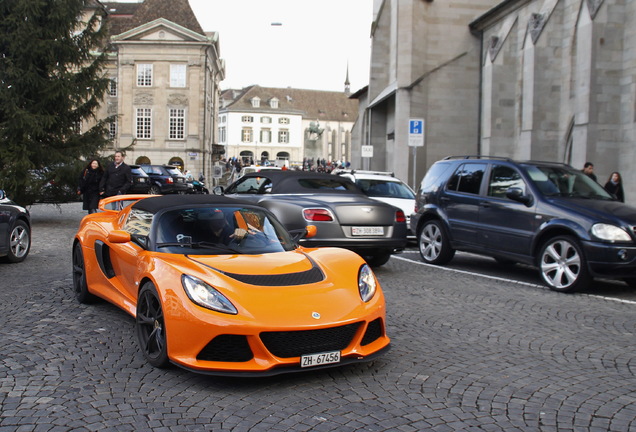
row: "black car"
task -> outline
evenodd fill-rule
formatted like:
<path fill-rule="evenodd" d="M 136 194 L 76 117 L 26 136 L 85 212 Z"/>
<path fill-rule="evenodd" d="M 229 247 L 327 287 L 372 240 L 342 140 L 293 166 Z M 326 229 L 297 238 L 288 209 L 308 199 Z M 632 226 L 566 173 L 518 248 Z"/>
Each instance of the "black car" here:
<path fill-rule="evenodd" d="M 7 261 L 13 263 L 24 261 L 29 253 L 31 244 L 31 228 L 30 215 L 27 209 L 18 205 L 6 197 L 5 192 L 0 189 L 0 260 Z"/>
<path fill-rule="evenodd" d="M 416 234 L 422 260 L 432 264 L 445 264 L 452 259 L 456 250 L 468 251 L 494 257 L 498 262 L 506 264 L 520 262 L 538 267 L 544 283 L 553 290 L 563 292 L 581 290 L 588 286 L 594 277 L 620 279 L 636 287 L 636 209 L 620 202 L 582 172 L 564 164 L 532 161 L 521 162 L 503 158 L 464 156 L 447 158 L 433 164 L 422 181 L 416 199 L 416 213 L 411 216 L 411 227 Z"/>
<path fill-rule="evenodd" d="M 186 178 L 181 171 L 177 167 L 170 165 L 150 165 L 142 164 L 140 166 L 145 173 L 149 176 L 151 185 L 148 193 L 153 194 L 187 193 L 188 189 Z"/>
<path fill-rule="evenodd" d="M 128 194 L 145 194 L 149 193 L 151 186 L 150 178 L 142 168 L 138 165 L 130 165 L 133 181 L 131 188 L 128 190 Z"/>
<path fill-rule="evenodd" d="M 406 233 L 407 229 L 404 212 L 397 207 L 369 198 L 349 179 L 329 174 L 304 171 L 295 171 L 274 170 L 250 173 L 243 176 L 224 191 L 226 196 L 255 202 L 272 211 L 289 231 L 304 231 L 309 224 L 317 227 L 317 234 L 313 237 L 300 240 L 301 244 L 308 247 L 332 246 L 345 248 L 358 253 L 372 266 L 380 266 L 386 263 L 392 254 L 402 251 L 407 244 Z M 214 193 L 223 193 L 222 188 L 218 187 Z"/>

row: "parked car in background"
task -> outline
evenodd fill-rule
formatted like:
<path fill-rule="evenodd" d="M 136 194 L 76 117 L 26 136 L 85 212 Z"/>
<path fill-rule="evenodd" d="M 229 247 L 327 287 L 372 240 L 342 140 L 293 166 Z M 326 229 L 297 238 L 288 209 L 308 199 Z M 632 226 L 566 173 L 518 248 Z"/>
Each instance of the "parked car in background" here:
<path fill-rule="evenodd" d="M 220 196 L 202 194 L 161 196 L 133 195 L 109 197 L 100 202 L 100 212 L 83 217 L 73 243 L 73 290 L 79 303 L 89 303 L 99 296 L 119 307 L 135 318 L 134 328 L 142 356 L 154 367 L 163 368 L 171 363 L 194 372 L 230 376 L 272 375 L 369 361 L 389 350 L 391 344 L 386 332 L 386 306 L 381 287 L 373 272 L 360 256 L 350 251 L 333 248 L 319 250 L 300 247 L 271 212 L 257 205 Z M 316 226 L 302 231 L 307 236 L 316 233 Z M 137 200 L 129 205 L 117 204 Z"/>
<path fill-rule="evenodd" d="M 359 170 L 348 170 L 338 169 L 331 172 L 342 177 L 348 178 L 354 182 L 366 195 L 373 199 L 387 203 L 399 208 L 404 212 L 406 219 L 409 238 L 415 239 L 414 233 L 410 229 L 410 216 L 414 212 L 415 204 L 415 193 L 409 186 L 398 178 L 391 172 L 383 172 Z"/>
<path fill-rule="evenodd" d="M 18 205 L 7 197 L 4 191 L 0 189 L 0 260 L 12 263 L 17 263 L 25 260 L 29 253 L 31 244 L 31 227 L 30 214 L 26 208 Z"/>
<path fill-rule="evenodd" d="M 582 172 L 564 164 L 532 161 L 520 162 L 505 158 L 466 156 L 446 158 L 432 165 L 421 183 L 417 196 L 417 210 L 411 220 L 411 227 L 417 235 L 420 254 L 425 263 L 444 264 L 452 259 L 456 250 L 469 251 L 494 257 L 501 264 L 524 263 L 538 267 L 542 280 L 552 290 L 566 292 L 585 289 L 595 277 L 623 280 L 631 286 L 636 286 L 636 209 L 620 202 Z"/>
<path fill-rule="evenodd" d="M 131 187 L 128 192 L 130 194 L 148 194 L 151 187 L 151 183 L 150 178 L 145 172 L 139 165 L 130 165 L 132 175 L 133 179 L 133 183 Z"/>
<path fill-rule="evenodd" d="M 301 245 L 309 247 L 332 246 L 345 248 L 356 252 L 365 258 L 371 266 L 379 266 L 385 264 L 390 258 L 391 254 L 402 251 L 407 244 L 405 216 L 403 211 L 391 205 L 371 199 L 348 179 L 324 173 L 301 171 L 269 170 L 247 174 L 232 184 L 224 192 L 222 187 L 216 187 L 215 193 L 223 193 L 227 196 L 247 200 L 258 204 L 273 212 L 289 231 L 305 230 L 307 225 L 316 225 L 319 231 L 315 237 L 300 240 Z"/>
<path fill-rule="evenodd" d="M 188 191 L 188 187 L 185 176 L 177 167 L 170 165 L 150 165 L 142 164 L 140 166 L 145 173 L 149 176 L 151 185 L 148 193 L 153 194 L 160 194 L 185 193 Z"/>
<path fill-rule="evenodd" d="M 254 172 L 257 172 L 271 170 L 281 170 L 281 168 L 273 165 L 266 166 L 264 165 L 251 165 L 241 168 L 237 178 L 240 178 L 246 174 Z"/>

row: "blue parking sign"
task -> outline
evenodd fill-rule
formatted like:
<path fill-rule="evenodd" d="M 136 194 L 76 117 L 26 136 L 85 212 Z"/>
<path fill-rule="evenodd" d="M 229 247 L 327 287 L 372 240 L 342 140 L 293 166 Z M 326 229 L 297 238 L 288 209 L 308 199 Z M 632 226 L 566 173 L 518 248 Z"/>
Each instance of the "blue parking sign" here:
<path fill-rule="evenodd" d="M 425 124 L 423 119 L 409 119 L 409 124 L 408 145 L 414 147 L 420 147 L 424 145 L 424 134 Z"/>
<path fill-rule="evenodd" d="M 423 120 L 415 119 L 411 119 L 410 122 L 410 128 L 409 133 L 412 134 L 422 134 L 423 132 Z"/>

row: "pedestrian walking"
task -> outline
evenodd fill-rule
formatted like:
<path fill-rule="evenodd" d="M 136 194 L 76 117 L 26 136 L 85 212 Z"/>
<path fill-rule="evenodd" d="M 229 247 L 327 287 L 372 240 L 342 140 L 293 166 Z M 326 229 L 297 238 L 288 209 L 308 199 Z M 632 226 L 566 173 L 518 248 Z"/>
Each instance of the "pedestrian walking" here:
<path fill-rule="evenodd" d="M 584 164 L 583 173 L 584 173 L 589 177 L 596 182 L 597 182 L 597 177 L 594 173 L 594 167 L 593 163 L 588 161 Z"/>
<path fill-rule="evenodd" d="M 608 179 L 604 187 L 607 191 L 616 197 L 619 201 L 624 202 L 624 193 L 622 181 L 622 178 L 619 172 L 613 172 Z"/>
<path fill-rule="evenodd" d="M 132 184 L 132 175 L 130 167 L 124 162 L 124 154 L 120 151 L 116 151 L 114 157 L 114 162 L 111 163 L 104 172 L 100 185 L 100 196 L 105 197 L 126 194 Z"/>
<path fill-rule="evenodd" d="M 83 202 L 83 210 L 87 210 L 89 214 L 97 212 L 100 196 L 100 185 L 104 172 L 100 162 L 96 159 L 92 159 L 80 173 L 78 185 L 78 194 L 82 194 Z"/>

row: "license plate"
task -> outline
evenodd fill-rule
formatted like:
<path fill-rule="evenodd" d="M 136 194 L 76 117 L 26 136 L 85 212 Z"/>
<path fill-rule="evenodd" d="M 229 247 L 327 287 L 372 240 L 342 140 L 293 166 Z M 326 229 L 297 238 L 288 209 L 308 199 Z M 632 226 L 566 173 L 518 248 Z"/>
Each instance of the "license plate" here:
<path fill-rule="evenodd" d="M 370 227 L 352 227 L 352 235 L 357 236 L 380 235 L 378 236 L 384 235 L 384 227 L 380 226 L 372 226 Z"/>
<path fill-rule="evenodd" d="M 334 351 L 332 352 L 328 352 L 301 356 L 301 367 L 310 367 L 322 365 L 327 364 L 340 363 L 340 351 Z"/>

